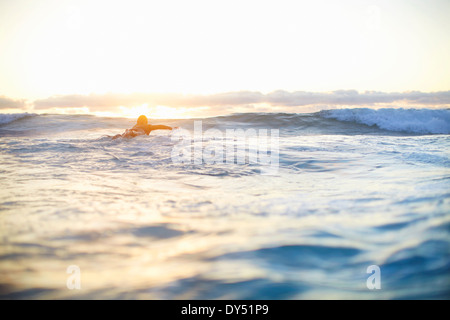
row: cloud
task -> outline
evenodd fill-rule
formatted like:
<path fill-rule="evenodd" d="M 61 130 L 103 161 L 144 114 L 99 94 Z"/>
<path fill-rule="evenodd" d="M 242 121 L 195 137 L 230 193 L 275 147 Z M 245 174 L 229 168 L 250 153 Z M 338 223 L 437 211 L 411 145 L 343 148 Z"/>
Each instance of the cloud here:
<path fill-rule="evenodd" d="M 25 108 L 25 100 L 15 100 L 4 96 L 0 96 L 0 109 L 21 109 Z"/>
<path fill-rule="evenodd" d="M 214 109 L 223 109 L 234 106 L 242 106 L 251 107 L 260 104 L 275 107 L 296 107 L 322 105 L 333 106 L 356 106 L 395 103 L 418 105 L 450 105 L 450 91 L 432 92 L 428 93 L 417 91 L 398 93 L 389 93 L 373 91 L 360 92 L 353 90 L 340 90 L 329 92 L 317 92 L 297 91 L 291 92 L 280 90 L 265 94 L 253 91 L 242 91 L 221 93 L 206 95 L 190 95 L 163 93 L 103 94 L 77 95 L 60 95 L 34 101 L 34 109 L 64 108 L 80 108 L 87 107 L 91 111 L 112 111 L 120 106 L 130 107 L 145 104 L 152 106 L 161 105 L 173 107 L 214 107 Z"/>
<path fill-rule="evenodd" d="M 302 91 L 290 92 L 279 90 L 266 95 L 268 103 L 272 105 L 293 106 L 318 105 L 318 104 L 327 105 L 372 105 L 376 104 L 402 102 L 412 104 L 427 104 L 431 105 L 446 104 L 450 104 L 450 91 L 437 92 L 433 93 L 425 93 L 416 91 L 401 93 L 390 93 L 371 91 L 360 93 L 354 90 L 339 90 L 326 93 L 316 92 L 306 92 Z"/>
<path fill-rule="evenodd" d="M 34 109 L 62 108 L 76 108 L 89 107 L 91 111 L 103 111 L 112 107 L 127 106 L 135 106 L 144 104 L 155 105 L 163 105 L 177 107 L 191 107 L 214 106 L 238 105 L 263 102 L 264 95 L 258 92 L 253 92 L 244 91 L 240 92 L 231 92 L 208 95 L 190 95 L 163 93 L 148 93 L 116 94 L 111 93 L 103 94 L 77 95 L 59 95 L 34 101 Z"/>

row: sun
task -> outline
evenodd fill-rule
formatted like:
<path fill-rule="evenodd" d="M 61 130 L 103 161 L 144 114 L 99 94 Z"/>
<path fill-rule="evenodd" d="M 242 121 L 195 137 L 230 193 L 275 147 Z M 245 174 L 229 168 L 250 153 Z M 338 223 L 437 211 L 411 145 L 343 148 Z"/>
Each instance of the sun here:
<path fill-rule="evenodd" d="M 145 115 L 152 119 L 182 119 L 188 117 L 186 108 L 177 108 L 165 106 L 160 105 L 152 107 L 148 106 L 148 104 L 145 104 L 137 106 L 131 107 L 127 107 L 123 106 L 119 107 L 122 116 L 126 118 L 137 118 L 141 115 Z"/>

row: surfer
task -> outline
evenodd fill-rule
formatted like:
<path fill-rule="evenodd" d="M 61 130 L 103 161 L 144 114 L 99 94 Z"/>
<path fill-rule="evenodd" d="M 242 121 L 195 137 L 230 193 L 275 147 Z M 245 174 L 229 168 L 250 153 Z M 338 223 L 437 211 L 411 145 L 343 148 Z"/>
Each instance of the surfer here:
<path fill-rule="evenodd" d="M 123 138 L 132 138 L 141 135 L 149 135 L 151 131 L 156 130 L 172 130 L 178 128 L 177 126 L 173 128 L 169 126 L 161 125 L 152 125 L 148 124 L 148 120 L 146 116 L 142 115 L 138 117 L 136 125 L 132 128 L 130 129 L 126 129 L 124 133 L 122 134 L 118 134 L 112 137 L 112 139 Z"/>

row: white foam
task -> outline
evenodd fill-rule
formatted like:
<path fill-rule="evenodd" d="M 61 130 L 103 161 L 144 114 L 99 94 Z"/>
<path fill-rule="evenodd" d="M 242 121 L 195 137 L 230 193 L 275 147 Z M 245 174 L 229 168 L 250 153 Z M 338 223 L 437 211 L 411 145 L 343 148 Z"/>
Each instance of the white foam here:
<path fill-rule="evenodd" d="M 321 115 L 327 118 L 331 118 L 342 121 L 349 121 L 363 124 L 371 126 L 375 125 L 382 129 L 393 131 L 416 133 L 446 134 L 450 134 L 450 110 L 442 109 L 435 110 L 427 109 L 395 109 L 391 108 L 377 109 L 360 108 L 356 109 L 345 109 L 325 110 L 321 111 Z"/>
<path fill-rule="evenodd" d="M 24 117 L 31 116 L 34 114 L 24 113 L 16 113 L 14 114 L 0 114 L 0 125 L 3 124 L 7 124 L 19 119 L 23 118 Z"/>

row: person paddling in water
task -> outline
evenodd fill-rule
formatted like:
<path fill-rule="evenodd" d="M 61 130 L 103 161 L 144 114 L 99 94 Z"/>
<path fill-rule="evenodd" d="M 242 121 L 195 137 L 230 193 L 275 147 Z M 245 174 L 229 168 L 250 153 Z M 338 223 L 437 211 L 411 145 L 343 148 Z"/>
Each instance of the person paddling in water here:
<path fill-rule="evenodd" d="M 148 124 L 148 120 L 146 116 L 142 115 L 138 117 L 136 125 L 132 128 L 130 129 L 126 129 L 126 131 L 122 134 L 118 134 L 112 137 L 112 139 L 123 138 L 132 138 L 141 135 L 149 135 L 151 131 L 156 130 L 172 130 L 178 128 L 177 126 L 173 128 L 169 126 L 161 125 L 152 125 Z"/>

